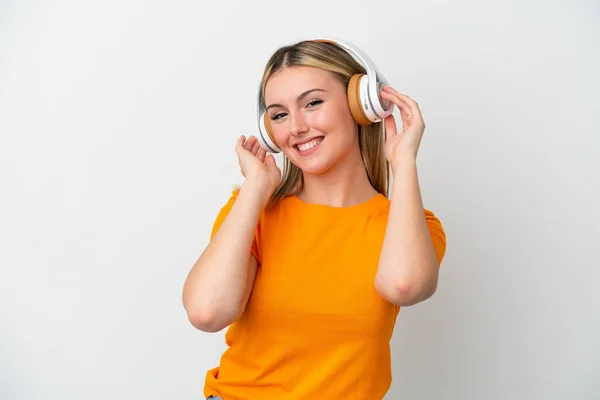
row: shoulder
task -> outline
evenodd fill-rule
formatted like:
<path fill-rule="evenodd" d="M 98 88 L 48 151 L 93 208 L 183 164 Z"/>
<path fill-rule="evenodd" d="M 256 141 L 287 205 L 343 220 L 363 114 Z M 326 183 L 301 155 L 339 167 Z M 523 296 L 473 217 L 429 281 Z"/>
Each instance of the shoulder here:
<path fill-rule="evenodd" d="M 212 239 L 220 227 L 230 211 L 233 205 L 236 200 L 239 193 L 239 188 L 234 188 L 232 191 L 230 196 L 227 200 L 221 207 L 214 221 L 210 236 Z"/>
<path fill-rule="evenodd" d="M 444 257 L 446 252 L 446 244 L 447 242 L 446 233 L 442 222 L 438 216 L 433 210 L 426 208 L 423 209 L 423 214 L 434 248 L 439 264 Z M 389 209 L 391 202 L 390 200 L 384 197 L 380 203 L 382 207 L 378 210 L 385 212 L 386 223 L 387 225 L 387 218 L 389 214 Z"/>
<path fill-rule="evenodd" d="M 438 264 L 441 264 L 441 262 L 444 257 L 446 250 L 446 233 L 442 224 L 442 223 L 436 214 L 432 211 L 428 209 L 425 209 L 424 212 L 425 219 L 438 261 Z"/>
<path fill-rule="evenodd" d="M 219 210 L 214 221 L 211 233 L 211 239 L 215 234 L 231 210 L 237 200 L 240 190 L 239 186 L 233 188 L 230 195 Z M 294 206 L 290 202 L 289 197 L 287 197 L 278 201 L 276 204 L 262 211 L 259 221 L 259 225 L 264 222 L 265 219 L 277 219 L 290 214 L 284 211 Z"/>

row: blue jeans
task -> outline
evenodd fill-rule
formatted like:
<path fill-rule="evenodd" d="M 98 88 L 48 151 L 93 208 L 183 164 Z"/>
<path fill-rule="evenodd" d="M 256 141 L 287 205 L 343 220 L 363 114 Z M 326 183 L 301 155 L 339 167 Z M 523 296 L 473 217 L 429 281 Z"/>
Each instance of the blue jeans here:
<path fill-rule="evenodd" d="M 206 399 L 208 400 L 223 400 L 220 397 L 216 396 L 211 396 Z"/>

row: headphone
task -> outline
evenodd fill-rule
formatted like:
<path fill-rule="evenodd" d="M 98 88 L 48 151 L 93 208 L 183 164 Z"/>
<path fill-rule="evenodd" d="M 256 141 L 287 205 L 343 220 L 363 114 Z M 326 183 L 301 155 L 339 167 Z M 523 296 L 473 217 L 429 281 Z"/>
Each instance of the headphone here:
<path fill-rule="evenodd" d="M 335 44 L 340 47 L 348 53 L 366 70 L 366 74 L 356 74 L 351 77 L 347 90 L 347 95 L 351 113 L 355 121 L 362 126 L 367 126 L 373 123 L 379 122 L 392 113 L 394 105 L 390 101 L 384 100 L 380 97 L 380 91 L 384 85 L 388 85 L 388 81 L 379 71 L 373 62 L 365 53 L 355 46 L 336 40 L 325 38 L 310 39 L 310 41 Z M 267 152 L 276 153 L 282 151 L 275 142 L 272 133 L 270 123 L 262 97 L 262 82 L 260 82 L 258 90 L 257 113 L 259 133 L 257 138 L 260 144 Z"/>

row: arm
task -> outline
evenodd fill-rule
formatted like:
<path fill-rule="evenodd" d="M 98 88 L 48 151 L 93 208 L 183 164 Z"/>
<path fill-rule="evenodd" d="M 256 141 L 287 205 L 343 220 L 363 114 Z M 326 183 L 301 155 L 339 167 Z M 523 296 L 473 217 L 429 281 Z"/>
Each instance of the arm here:
<path fill-rule="evenodd" d="M 439 265 L 445 251 L 445 235 L 437 219 L 430 225 L 423 206 L 418 179 L 416 161 L 418 151 L 425 126 L 418 104 L 411 98 L 398 92 L 389 86 L 385 86 L 381 93 L 382 98 L 393 102 L 400 110 L 403 126 L 402 134 L 398 134 L 393 114 L 385 119 L 386 139 L 386 157 L 392 166 L 393 184 L 388 221 L 375 280 L 376 290 L 387 300 L 399 306 L 407 306 L 416 304 L 432 296 L 437 287 Z"/>
<path fill-rule="evenodd" d="M 407 158 L 393 165 L 393 188 L 391 196 L 389 216 L 375 281 L 375 285 L 378 292 L 389 301 L 399 306 L 409 306 L 422 301 L 433 295 L 437 286 L 439 264 L 427 223 L 421 197 L 415 159 Z"/>
<path fill-rule="evenodd" d="M 234 322 L 243 312 L 252 289 L 257 267 L 257 262 L 251 251 L 254 235 L 260 215 L 269 200 L 269 192 L 262 189 L 257 182 L 246 180 L 242 186 L 231 209 L 212 239 L 191 270 L 185 282 L 183 290 L 183 303 L 190 321 L 197 329 L 209 332 L 217 332 Z"/>

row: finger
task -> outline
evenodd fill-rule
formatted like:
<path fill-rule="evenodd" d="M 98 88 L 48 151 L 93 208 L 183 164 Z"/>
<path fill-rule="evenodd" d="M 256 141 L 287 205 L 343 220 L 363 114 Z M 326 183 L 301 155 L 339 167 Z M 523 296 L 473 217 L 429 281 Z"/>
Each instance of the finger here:
<path fill-rule="evenodd" d="M 385 126 L 386 140 L 396 135 L 397 133 L 397 129 L 395 119 L 393 115 L 389 115 L 389 116 L 385 118 L 384 122 Z"/>
<path fill-rule="evenodd" d="M 257 153 L 257 158 L 262 162 L 266 161 L 265 160 L 266 155 L 266 151 L 261 147 L 260 147 Z"/>
<path fill-rule="evenodd" d="M 391 101 L 398 106 L 401 116 L 403 127 L 403 131 L 407 130 L 411 123 L 411 110 L 408 104 L 397 96 L 391 93 L 387 92 L 382 92 L 382 98 L 387 99 Z"/>
<path fill-rule="evenodd" d="M 421 110 L 418 104 L 415 100 L 404 94 L 398 93 L 398 97 L 406 102 L 410 107 L 410 114 L 412 114 L 407 117 L 410 118 L 410 123 L 413 124 L 424 127 L 425 124 Z"/>
<path fill-rule="evenodd" d="M 254 136 L 250 136 L 246 141 L 244 145 L 244 148 L 249 151 L 251 151 L 257 140 Z"/>
<path fill-rule="evenodd" d="M 235 146 L 235 149 L 238 154 L 243 147 L 246 140 L 245 136 L 243 135 L 241 135 L 238 139 Z"/>
<path fill-rule="evenodd" d="M 276 167 L 276 162 L 273 155 L 271 154 L 267 154 L 265 158 L 265 164 L 270 167 L 275 165 Z"/>
<path fill-rule="evenodd" d="M 419 105 L 418 104 L 415 100 L 410 97 L 406 95 L 401 93 L 397 93 L 397 94 L 400 98 L 404 100 L 410 105 L 411 109 L 413 109 L 416 111 L 420 111 Z"/>
<path fill-rule="evenodd" d="M 384 86 L 384 88 L 383 88 L 385 92 L 390 93 L 394 95 L 405 102 L 409 107 L 411 115 L 412 114 L 419 114 L 420 116 L 420 109 L 418 104 L 415 100 L 408 96 L 397 91 L 397 90 L 390 86 Z"/>
<path fill-rule="evenodd" d="M 382 97 L 386 99 L 391 101 L 398 106 L 401 112 L 403 112 L 408 115 L 411 115 L 412 109 L 405 99 L 403 99 L 394 93 L 392 92 L 387 91 L 383 91 L 381 94 Z"/>
<path fill-rule="evenodd" d="M 257 141 L 256 141 L 253 146 L 251 151 L 253 155 L 257 156 L 258 152 L 259 151 L 261 147 L 259 142 Z"/>

